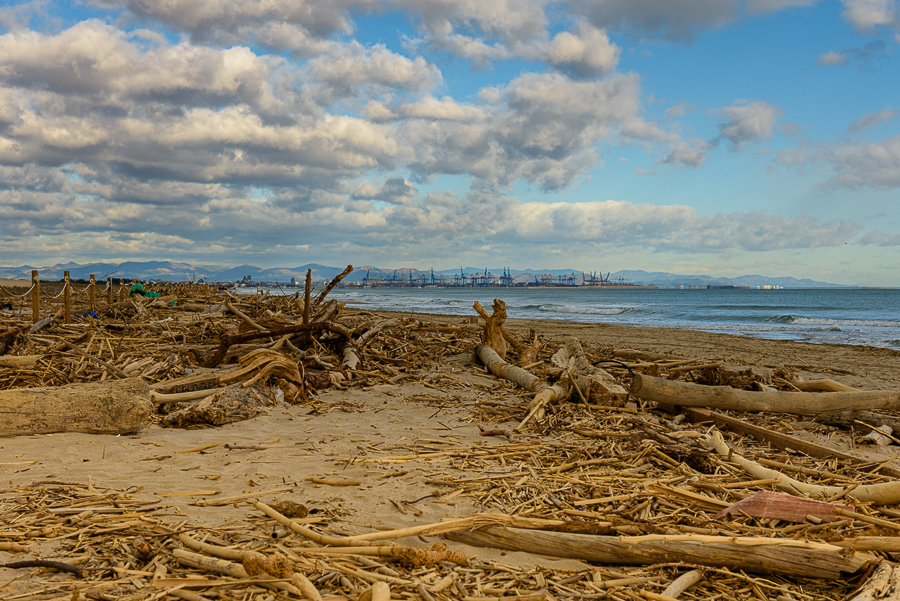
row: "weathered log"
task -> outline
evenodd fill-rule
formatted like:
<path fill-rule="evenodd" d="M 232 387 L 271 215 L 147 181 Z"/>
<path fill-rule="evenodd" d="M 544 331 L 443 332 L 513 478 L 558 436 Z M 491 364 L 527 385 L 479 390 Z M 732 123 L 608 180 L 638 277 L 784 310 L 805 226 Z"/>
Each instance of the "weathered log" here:
<path fill-rule="evenodd" d="M 794 494 L 798 491 L 811 498 L 818 497 L 829 498 L 845 492 L 845 488 L 841 486 L 831 486 L 811 484 L 794 479 L 776 470 L 765 467 L 734 452 L 726 443 L 720 432 L 715 431 L 706 439 L 720 456 L 727 458 L 728 462 L 738 465 L 745 473 L 757 479 L 777 479 L 774 485 L 786 492 Z M 861 503 L 869 502 L 880 505 L 891 505 L 900 503 L 900 481 L 887 482 L 855 486 L 849 495 Z"/>
<path fill-rule="evenodd" d="M 893 432 L 900 432 L 900 421 L 896 417 L 868 411 L 843 411 L 845 412 L 823 414 L 819 415 L 817 421 L 827 425 L 841 427 L 847 429 L 854 428 L 864 433 L 870 431 L 877 426 L 889 426 Z"/>
<path fill-rule="evenodd" d="M 6 356 L 0 356 L 0 367 L 14 368 L 14 369 L 35 367 L 34 366 L 41 355 Z"/>
<path fill-rule="evenodd" d="M 859 409 L 900 408 L 900 391 L 818 392 L 758 392 L 741 390 L 725 386 L 706 386 L 636 374 L 631 387 L 631 394 L 639 399 L 679 406 L 767 412 L 809 416 Z"/>
<path fill-rule="evenodd" d="M 882 561 L 866 582 L 856 592 L 850 601 L 875 601 L 887 599 L 896 599 L 900 594 L 900 566 L 887 561 Z"/>
<path fill-rule="evenodd" d="M 531 392 L 537 393 L 529 405 L 529 412 L 516 429 L 520 429 L 533 417 L 537 415 L 539 420 L 544 406 L 548 403 L 567 398 L 568 390 L 564 387 L 557 384 L 551 384 L 541 379 L 537 376 L 519 367 L 506 363 L 495 351 L 485 344 L 478 344 L 474 352 L 476 357 L 496 376 L 506 379 Z"/>
<path fill-rule="evenodd" d="M 873 555 L 863 553 L 841 554 L 842 548 L 831 544 L 761 537 L 735 537 L 692 535 L 602 536 L 495 527 L 485 530 L 451 532 L 444 535 L 448 539 L 465 544 L 582 560 L 608 565 L 650 565 L 659 563 L 682 562 L 769 574 L 778 574 L 798 577 L 833 580 L 845 578 L 879 559 Z"/>
<path fill-rule="evenodd" d="M 8 436 L 42 434 L 58 432 L 77 432 L 97 434 L 120 434 L 138 431 L 146 424 L 153 407 L 148 384 L 139 378 L 128 378 L 123 380 L 69 385 L 70 386 L 21 389 L 12 389 L 0 392 L 0 437 Z"/>
<path fill-rule="evenodd" d="M 560 367 L 565 367 L 570 361 L 574 360 L 573 382 L 579 389 L 584 397 L 597 404 L 616 407 L 623 406 L 627 400 L 628 392 L 616 382 L 615 378 L 603 369 L 595 367 L 586 358 L 580 343 L 575 337 L 568 337 L 564 345 L 552 358 L 553 363 Z"/>
<path fill-rule="evenodd" d="M 771 430 L 716 412 L 698 408 L 689 408 L 682 408 L 684 414 L 693 422 L 711 422 L 720 428 L 725 428 L 741 434 L 749 435 L 778 449 L 791 449 L 814 457 L 835 458 L 848 463 L 867 463 L 865 459 L 789 435 Z M 881 463 L 876 471 L 882 474 L 896 478 L 900 478 L 900 470 Z M 675 409 L 670 407 L 666 410 Z"/>
<path fill-rule="evenodd" d="M 473 307 L 476 311 L 484 320 L 482 342 L 493 350 L 501 359 L 505 360 L 507 351 L 507 343 L 503 334 L 502 325 L 505 321 L 507 317 L 505 301 L 498 299 L 494 299 L 492 309 L 490 316 L 478 301 L 474 302 Z"/>

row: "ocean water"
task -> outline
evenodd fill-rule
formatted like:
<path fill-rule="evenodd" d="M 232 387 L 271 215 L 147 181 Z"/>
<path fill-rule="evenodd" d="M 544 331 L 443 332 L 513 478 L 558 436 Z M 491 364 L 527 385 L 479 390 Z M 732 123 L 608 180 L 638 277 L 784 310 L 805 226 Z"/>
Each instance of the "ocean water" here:
<path fill-rule="evenodd" d="M 560 319 L 582 322 L 689 329 L 774 339 L 873 346 L 900 350 L 900 289 L 792 289 L 770 290 L 744 289 L 710 290 L 671 289 L 643 290 L 583 288 L 563 289 L 478 288 L 441 288 L 363 289 L 343 288 L 332 291 L 329 297 L 358 306 L 373 309 L 459 315 L 475 315 L 471 305 L 477 300 L 488 309 L 494 297 L 506 301 L 509 318 Z"/>

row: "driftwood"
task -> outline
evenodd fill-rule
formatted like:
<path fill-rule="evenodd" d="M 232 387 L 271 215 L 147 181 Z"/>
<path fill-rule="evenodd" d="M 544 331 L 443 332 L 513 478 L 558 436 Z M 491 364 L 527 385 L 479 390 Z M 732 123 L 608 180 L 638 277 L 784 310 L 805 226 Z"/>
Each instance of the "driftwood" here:
<path fill-rule="evenodd" d="M 717 412 L 696 408 L 684 408 L 683 412 L 692 422 L 711 422 L 720 428 L 726 428 L 739 434 L 748 435 L 771 445 L 775 448 L 800 452 L 814 457 L 827 458 L 835 458 L 852 464 L 865 463 L 864 459 L 841 451 L 779 432 L 761 427 Z M 882 474 L 896 478 L 900 478 L 900 470 L 886 465 L 880 465 L 878 471 Z"/>
<path fill-rule="evenodd" d="M 715 408 L 742 411 L 756 411 L 810 416 L 851 410 L 880 408 L 889 409 L 900 408 L 900 391 L 818 392 L 758 392 L 741 390 L 725 386 L 705 386 L 636 374 L 631 387 L 631 394 L 640 399 L 677 406 Z"/>
<path fill-rule="evenodd" d="M 0 356 L 0 368 L 4 367 L 17 369 L 22 368 L 29 368 L 34 367 L 41 355 L 25 355 L 23 356 Z"/>
<path fill-rule="evenodd" d="M 138 431 L 145 425 L 153 408 L 148 384 L 139 378 L 130 378 L 111 382 L 77 384 L 66 386 L 7 390 L 0 392 L 0 436 L 28 435 L 61 432 L 77 432 L 99 434 L 118 434 Z"/>
<path fill-rule="evenodd" d="M 454 541 L 477 546 L 519 551 L 607 564 L 632 565 L 652 565 L 657 563 L 682 562 L 762 573 L 788 575 L 798 577 L 836 580 L 855 573 L 878 559 L 866 553 L 841 554 L 841 548 L 830 544 L 787 539 L 693 535 L 602 536 L 495 527 L 487 530 L 448 533 L 443 536 Z"/>
<path fill-rule="evenodd" d="M 897 599 L 900 595 L 900 569 L 897 565 L 883 560 L 868 579 L 849 601 L 876 601 L 890 599 Z"/>
<path fill-rule="evenodd" d="M 321 304 L 334 287 L 342 280 L 353 271 L 352 265 L 348 265 L 345 269 L 330 282 L 319 294 L 312 303 L 312 307 L 315 307 Z"/>
<path fill-rule="evenodd" d="M 879 426 L 889 426 L 893 432 L 900 432 L 900 421 L 895 417 L 869 411 L 845 411 L 845 412 L 821 414 L 817 417 L 817 421 L 827 425 L 836 426 L 848 429 L 852 428 L 863 432 L 867 432 Z"/>
<path fill-rule="evenodd" d="M 552 358 L 553 363 L 559 367 L 565 368 L 570 362 L 574 361 L 572 376 L 573 382 L 578 388 L 584 398 L 596 404 L 615 407 L 623 406 L 628 399 L 628 392 L 616 382 L 615 378 L 603 369 L 595 367 L 588 361 L 578 340 L 574 336 L 566 339 L 565 345 Z"/>
<path fill-rule="evenodd" d="M 162 422 L 164 426 L 182 428 L 203 425 L 219 426 L 225 424 L 250 419 L 264 413 L 272 404 L 268 398 L 269 392 L 257 386 L 244 388 L 239 385 L 234 385 L 213 394 L 186 408 L 174 412 L 164 417 Z"/>
<path fill-rule="evenodd" d="M 482 341 L 496 353 L 500 359 L 505 360 L 507 352 L 507 343 L 503 332 L 502 325 L 507 318 L 506 305 L 504 301 L 499 299 L 494 299 L 492 309 L 490 316 L 478 301 L 474 302 L 473 307 L 484 320 Z"/>
<path fill-rule="evenodd" d="M 478 344 L 475 349 L 475 356 L 495 375 L 510 381 L 528 391 L 538 393 L 528 406 L 529 412 L 516 429 L 521 429 L 532 417 L 536 416 L 540 419 L 544 406 L 548 403 L 565 399 L 568 394 L 568 390 L 558 384 L 551 384 L 541 379 L 537 376 L 519 367 L 509 364 L 502 360 L 496 352 L 485 344 Z"/>
<path fill-rule="evenodd" d="M 793 479 L 781 472 L 765 467 L 734 452 L 726 443 L 720 432 L 716 431 L 707 439 L 718 454 L 738 466 L 748 474 L 758 479 L 776 479 L 775 486 L 790 493 L 799 492 L 809 497 L 831 497 L 845 493 L 846 489 L 840 486 L 827 486 L 811 484 Z M 872 503 L 880 505 L 891 505 L 900 503 L 900 480 L 882 483 L 861 485 L 854 487 L 850 495 L 860 503 Z"/>

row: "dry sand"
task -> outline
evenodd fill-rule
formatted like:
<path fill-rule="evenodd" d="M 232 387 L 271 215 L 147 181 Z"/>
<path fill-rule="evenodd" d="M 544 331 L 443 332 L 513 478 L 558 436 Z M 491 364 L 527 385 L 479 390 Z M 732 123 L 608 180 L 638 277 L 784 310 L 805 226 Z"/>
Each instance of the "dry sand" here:
<path fill-rule="evenodd" d="M 217 525 L 230 520 L 243 520 L 252 509 L 245 505 L 200 506 L 196 503 L 245 494 L 258 495 L 263 501 L 290 500 L 308 505 L 313 513 L 333 520 L 331 528 L 359 534 L 372 527 L 393 528 L 465 516 L 488 508 L 476 507 L 470 498 L 441 488 L 444 498 L 429 496 L 437 487 L 429 482 L 448 474 L 455 478 L 490 477 L 491 472 L 465 471 L 461 463 L 420 460 L 381 464 L 377 459 L 438 451 L 449 443 L 479 446 L 507 443 L 506 439 L 480 437 L 472 408 L 481 399 L 520 405 L 524 401 L 499 386 L 494 376 L 480 375 L 467 354 L 416 374 L 440 382 L 469 382 L 470 387 L 457 387 L 450 395 L 419 383 L 352 391 L 335 390 L 320 394 L 318 403 L 272 409 L 267 416 L 216 428 L 184 430 L 152 426 L 131 436 L 100 436 L 70 433 L 0 439 L 0 490 L 48 480 L 82 483 L 128 491 L 138 497 L 163 503 L 198 525 Z M 900 352 L 874 348 L 834 345 L 816 345 L 666 329 L 638 328 L 566 322 L 510 320 L 506 326 L 522 333 L 532 328 L 554 341 L 573 334 L 586 344 L 664 353 L 677 357 L 726 361 L 729 367 L 752 366 L 762 370 L 786 365 L 797 369 L 805 378 L 826 377 L 866 389 L 900 388 Z M 579 562 L 550 560 L 517 553 L 504 554 L 506 563 L 535 563 L 575 570 Z M 462 324 L 463 317 L 415 315 L 417 319 L 448 324 Z M 401 513 L 391 501 L 416 501 L 413 508 Z M 267 450 L 227 449 L 226 445 L 269 446 Z M 490 558 L 495 551 L 469 549 L 473 555 Z M 358 483 L 345 486 L 315 483 L 310 478 L 342 483 Z M 201 451 L 188 451 L 208 445 L 215 445 Z M 0 552 L 0 562 L 10 555 Z"/>

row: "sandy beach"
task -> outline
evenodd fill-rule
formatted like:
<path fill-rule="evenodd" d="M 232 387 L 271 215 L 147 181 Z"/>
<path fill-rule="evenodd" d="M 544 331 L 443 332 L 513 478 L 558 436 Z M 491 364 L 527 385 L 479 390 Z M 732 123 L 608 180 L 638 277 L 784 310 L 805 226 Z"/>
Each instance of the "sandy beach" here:
<path fill-rule="evenodd" d="M 529 398 L 474 364 L 470 352 L 447 356 L 435 365 L 413 365 L 403 370 L 409 381 L 319 392 L 301 405 L 271 407 L 264 416 L 219 427 L 180 429 L 152 425 L 133 435 L 51 434 L 0 439 L 0 489 L 8 492 L 41 482 L 89 485 L 91 491 L 117 490 L 152 504 L 161 514 L 186 520 L 193 525 L 220 529 L 224 523 L 256 529 L 256 536 L 286 536 L 281 526 L 249 519 L 248 500 L 293 501 L 309 507 L 310 515 L 340 534 L 358 534 L 378 529 L 398 528 L 508 509 L 502 502 L 491 501 L 468 484 L 498 478 L 508 473 L 522 473 L 522 465 L 502 465 L 441 455 L 442 451 L 505 449 L 514 441 L 480 435 L 479 424 L 508 429 L 515 427 Z M 796 343 L 679 330 L 509 319 L 506 328 L 523 335 L 534 329 L 551 347 L 574 335 L 591 353 L 627 349 L 671 358 L 721 362 L 729 369 L 752 368 L 760 373 L 787 366 L 805 379 L 829 378 L 866 390 L 900 389 L 900 352 L 877 348 Z M 567 574 L 592 569 L 587 563 L 520 552 L 505 552 L 450 543 L 478 561 L 497 561 L 526 568 L 541 566 Z M 26 594 L 48 580 L 65 580 L 65 576 L 24 576 L 29 570 L 5 570 L 0 577 L 0 596 Z M 570 442 L 570 432 L 545 427 L 516 436 L 517 444 L 552 446 Z M 378 317 L 466 327 L 467 318 L 439 315 L 380 313 Z M 58 553 L 59 539 L 32 541 L 32 554 L 51 557 Z M 800 430 L 797 435 L 849 448 L 848 441 Z M 883 448 L 867 455 L 873 459 L 891 459 Z M 11 555 L 0 551 L 0 561 L 10 561 Z"/>

